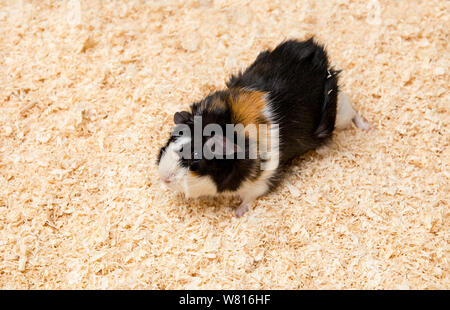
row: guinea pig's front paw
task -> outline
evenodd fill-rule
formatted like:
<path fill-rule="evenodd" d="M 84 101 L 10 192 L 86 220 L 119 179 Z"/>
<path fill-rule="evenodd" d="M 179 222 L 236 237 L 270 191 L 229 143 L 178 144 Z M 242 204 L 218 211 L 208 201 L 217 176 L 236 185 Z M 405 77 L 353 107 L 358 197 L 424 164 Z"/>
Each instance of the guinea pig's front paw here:
<path fill-rule="evenodd" d="M 243 203 L 236 207 L 235 212 L 236 217 L 239 218 L 246 213 L 249 209 L 249 204 L 247 203 Z"/>

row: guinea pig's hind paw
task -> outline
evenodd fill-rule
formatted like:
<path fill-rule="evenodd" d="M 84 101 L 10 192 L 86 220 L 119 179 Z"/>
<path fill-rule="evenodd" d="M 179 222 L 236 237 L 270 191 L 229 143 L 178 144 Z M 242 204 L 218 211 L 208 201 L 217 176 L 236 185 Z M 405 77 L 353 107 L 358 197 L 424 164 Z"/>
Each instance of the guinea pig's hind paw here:
<path fill-rule="evenodd" d="M 355 126 L 365 131 L 369 131 L 373 128 L 367 120 L 357 111 L 356 112 L 356 113 L 352 120 Z"/>
<path fill-rule="evenodd" d="M 234 211 L 237 218 L 239 218 L 246 213 L 249 209 L 249 204 L 247 203 L 242 203 L 242 204 L 237 207 L 236 207 L 235 211 Z"/>

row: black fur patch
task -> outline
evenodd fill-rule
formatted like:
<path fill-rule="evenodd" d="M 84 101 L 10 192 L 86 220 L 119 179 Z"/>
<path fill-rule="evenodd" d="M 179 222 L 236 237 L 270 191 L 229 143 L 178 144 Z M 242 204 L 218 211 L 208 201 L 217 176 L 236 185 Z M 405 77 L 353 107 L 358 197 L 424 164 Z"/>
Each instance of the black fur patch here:
<path fill-rule="evenodd" d="M 302 42 L 292 40 L 286 41 L 278 46 L 272 51 L 265 51 L 259 54 L 256 60 L 248 69 L 232 77 L 226 85 L 231 88 L 238 87 L 245 87 L 269 93 L 270 105 L 275 114 L 275 121 L 280 127 L 280 139 L 281 161 L 285 162 L 295 156 L 302 154 L 323 144 L 331 137 L 335 124 L 338 87 L 338 79 L 337 72 L 329 67 L 327 54 L 322 46 L 310 39 Z"/>

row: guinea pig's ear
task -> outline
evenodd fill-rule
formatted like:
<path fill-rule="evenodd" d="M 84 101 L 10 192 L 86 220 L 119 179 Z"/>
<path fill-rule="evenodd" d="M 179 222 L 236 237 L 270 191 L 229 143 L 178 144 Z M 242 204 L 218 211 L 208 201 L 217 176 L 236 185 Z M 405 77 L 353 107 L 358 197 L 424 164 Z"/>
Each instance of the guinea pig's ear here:
<path fill-rule="evenodd" d="M 211 153 L 215 155 L 224 156 L 231 155 L 235 153 L 242 152 L 242 148 L 228 139 L 224 136 L 216 134 L 205 142 L 205 145 Z"/>
<path fill-rule="evenodd" d="M 180 112 L 176 112 L 174 115 L 174 123 L 177 124 L 186 124 L 192 121 L 193 117 L 192 114 L 186 111 L 182 111 Z"/>

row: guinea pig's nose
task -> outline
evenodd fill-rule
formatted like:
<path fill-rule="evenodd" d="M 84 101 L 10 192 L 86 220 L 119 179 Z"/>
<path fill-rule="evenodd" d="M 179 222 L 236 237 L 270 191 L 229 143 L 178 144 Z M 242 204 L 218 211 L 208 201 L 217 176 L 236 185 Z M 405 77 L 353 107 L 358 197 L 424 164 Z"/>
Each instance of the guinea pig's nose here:
<path fill-rule="evenodd" d="M 164 183 L 166 184 L 170 184 L 173 180 L 173 175 L 168 175 L 170 176 L 163 176 L 161 177 Z"/>

